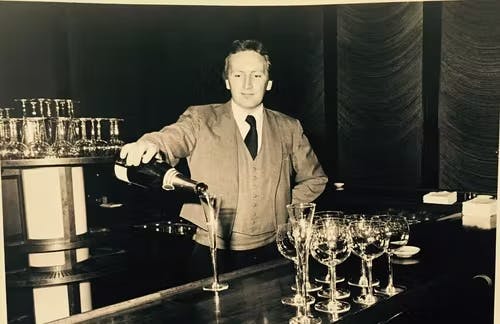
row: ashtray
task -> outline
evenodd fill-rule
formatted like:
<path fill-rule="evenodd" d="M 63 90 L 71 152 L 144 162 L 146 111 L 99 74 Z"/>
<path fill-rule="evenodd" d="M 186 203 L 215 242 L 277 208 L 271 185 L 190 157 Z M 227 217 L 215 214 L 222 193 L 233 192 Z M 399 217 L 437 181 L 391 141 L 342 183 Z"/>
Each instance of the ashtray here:
<path fill-rule="evenodd" d="M 415 246 L 404 246 L 394 251 L 394 253 L 395 255 L 400 258 L 409 258 L 413 256 L 419 252 L 420 250 L 420 248 Z"/>

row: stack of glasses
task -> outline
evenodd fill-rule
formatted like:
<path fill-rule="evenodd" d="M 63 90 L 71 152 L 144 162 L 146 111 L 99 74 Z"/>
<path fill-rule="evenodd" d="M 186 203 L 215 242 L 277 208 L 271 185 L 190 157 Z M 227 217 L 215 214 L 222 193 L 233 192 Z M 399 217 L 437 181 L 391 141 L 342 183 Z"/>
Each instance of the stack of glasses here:
<path fill-rule="evenodd" d="M 45 98 L 29 99 L 14 99 L 21 105 L 22 117 L 12 117 L 10 112 L 14 108 L 0 108 L 0 157 L 5 160 L 44 158 L 91 157 L 113 156 L 120 150 L 124 143 L 119 137 L 119 123 L 124 119 L 113 118 L 75 117 L 74 106 L 77 101 L 69 99 L 49 99 Z M 107 129 L 108 135 L 104 141 L 103 129 Z"/>
<path fill-rule="evenodd" d="M 340 211 L 333 211 L 315 212 L 315 205 L 311 203 L 288 204 L 289 222 L 285 224 L 279 225 L 276 237 L 278 249 L 282 255 L 294 261 L 296 268 L 296 285 L 292 289 L 296 291 L 296 295 L 282 298 L 282 303 L 297 307 L 297 315 L 291 319 L 289 323 L 321 323 L 321 319 L 313 316 L 309 306 L 315 302 L 314 308 L 318 311 L 330 314 L 330 320 L 335 321 L 339 319 L 341 314 L 350 310 L 351 306 L 345 299 L 351 295 L 349 290 L 338 289 L 336 284 L 346 279 L 337 276 L 335 269 L 337 265 L 342 263 L 350 256 L 351 252 L 361 259 L 361 274 L 359 278 L 349 280 L 350 285 L 362 288 L 360 295 L 353 298 L 354 302 L 365 307 L 375 304 L 379 299 L 378 295 L 391 296 L 403 291 L 403 287 L 394 287 L 391 258 L 395 251 L 408 243 L 409 235 L 409 225 L 405 217 L 387 214 L 381 215 L 345 215 Z M 388 278 L 386 287 L 374 290 L 379 283 L 372 278 L 372 261 L 386 252 L 388 259 Z M 325 289 L 309 281 L 308 270 L 308 260 L 309 254 L 320 263 L 328 266 L 328 273 L 326 277 L 316 279 L 317 283 L 326 283 L 329 287 Z M 318 297 L 329 298 L 324 301 L 317 302 L 311 293 L 316 291 Z"/>

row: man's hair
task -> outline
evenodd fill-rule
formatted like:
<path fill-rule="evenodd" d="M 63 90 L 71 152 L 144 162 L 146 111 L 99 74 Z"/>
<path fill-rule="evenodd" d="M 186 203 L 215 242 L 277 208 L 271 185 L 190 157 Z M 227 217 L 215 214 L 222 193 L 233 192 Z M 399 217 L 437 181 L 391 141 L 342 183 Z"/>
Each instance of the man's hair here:
<path fill-rule="evenodd" d="M 254 51 L 258 53 L 264 57 L 268 76 L 270 75 L 270 71 L 271 63 L 267 49 L 264 46 L 261 41 L 255 40 L 234 40 L 232 43 L 231 49 L 229 53 L 225 59 L 225 64 L 223 72 L 223 78 L 225 81 L 228 77 L 229 64 L 229 60 L 230 56 L 239 52 L 248 51 Z"/>

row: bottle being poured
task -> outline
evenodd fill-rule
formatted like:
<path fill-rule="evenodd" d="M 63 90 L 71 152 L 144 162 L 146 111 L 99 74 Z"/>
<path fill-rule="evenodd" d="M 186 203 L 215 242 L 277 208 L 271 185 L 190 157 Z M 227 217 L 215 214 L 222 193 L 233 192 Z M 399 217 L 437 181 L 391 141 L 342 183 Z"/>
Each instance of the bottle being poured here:
<path fill-rule="evenodd" d="M 169 190 L 183 190 L 190 191 L 198 195 L 202 195 L 207 193 L 208 187 L 205 183 L 193 180 L 184 175 L 161 159 L 154 159 L 147 163 L 142 163 L 138 166 L 128 165 L 125 163 L 125 159 L 117 159 L 114 166 L 115 176 L 122 181 L 136 185 L 145 188 Z"/>

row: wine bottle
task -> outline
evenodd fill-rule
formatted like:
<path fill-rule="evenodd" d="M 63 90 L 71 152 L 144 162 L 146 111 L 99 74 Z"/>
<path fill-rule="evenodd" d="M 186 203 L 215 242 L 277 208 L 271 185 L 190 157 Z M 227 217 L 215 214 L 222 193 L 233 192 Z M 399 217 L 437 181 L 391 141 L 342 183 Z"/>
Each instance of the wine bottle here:
<path fill-rule="evenodd" d="M 126 165 L 125 160 L 119 159 L 115 161 L 114 171 L 117 178 L 125 182 L 130 183 L 145 188 L 169 190 L 174 190 L 178 189 L 190 191 L 196 194 L 200 194 L 204 193 L 208 190 L 208 186 L 204 183 L 193 180 L 185 176 L 174 168 L 162 160 L 154 159 L 147 163 L 142 163 L 138 166 Z"/>

